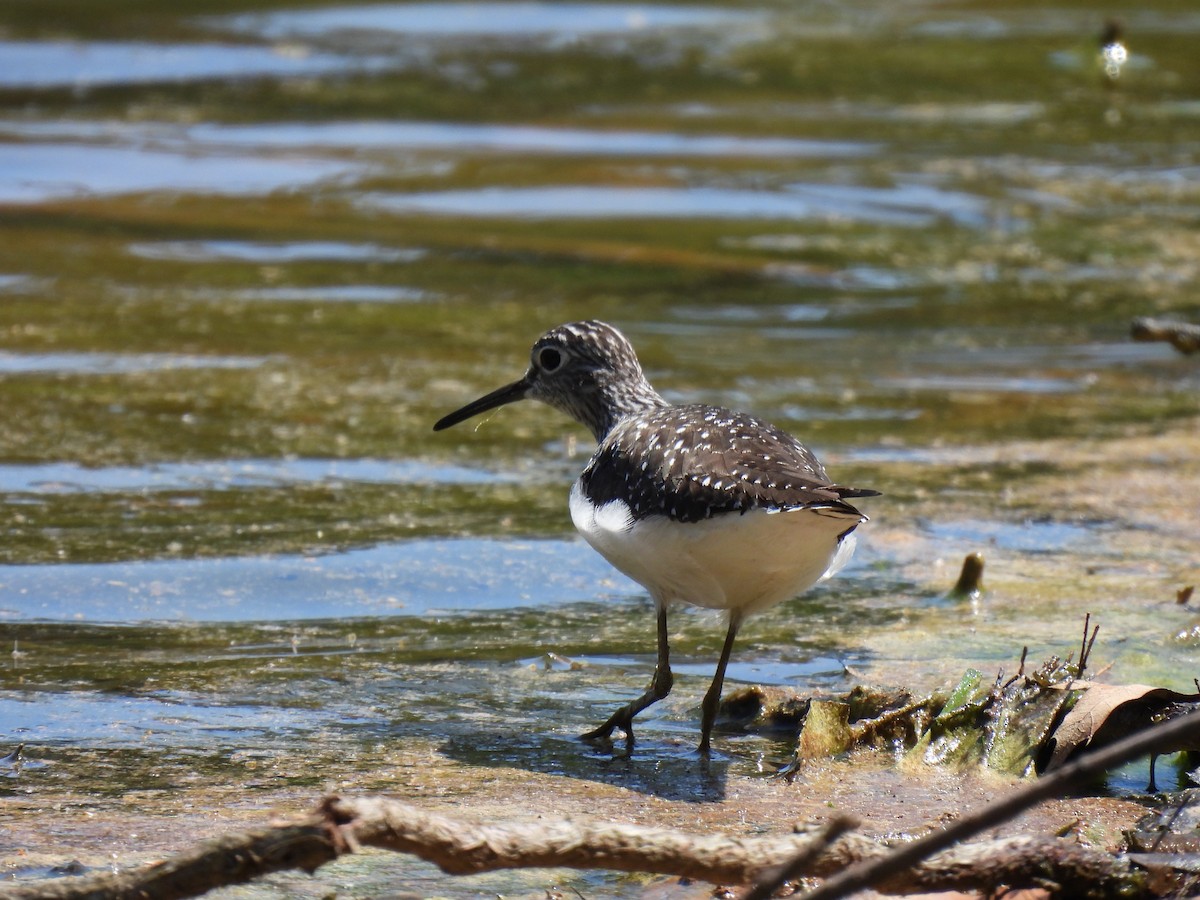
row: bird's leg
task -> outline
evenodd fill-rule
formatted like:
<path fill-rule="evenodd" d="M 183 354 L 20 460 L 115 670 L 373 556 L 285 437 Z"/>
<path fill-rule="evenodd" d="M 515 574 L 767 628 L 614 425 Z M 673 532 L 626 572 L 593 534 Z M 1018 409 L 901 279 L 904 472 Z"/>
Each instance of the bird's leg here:
<path fill-rule="evenodd" d="M 710 751 L 710 738 L 720 701 L 724 678 L 734 642 L 742 620 L 737 612 L 731 610 L 727 634 L 711 685 L 702 702 L 702 719 L 701 740 L 698 750 L 703 755 L 708 755 Z"/>
<path fill-rule="evenodd" d="M 637 699 L 621 707 L 601 726 L 581 736 L 581 740 L 607 740 L 618 727 L 626 733 L 630 749 L 633 741 L 632 721 L 635 716 L 649 706 L 667 696 L 673 686 L 673 677 L 669 663 L 669 651 L 666 606 L 661 604 L 658 607 L 657 631 L 658 635 L 658 653 L 655 671 L 650 684 L 644 693 Z"/>

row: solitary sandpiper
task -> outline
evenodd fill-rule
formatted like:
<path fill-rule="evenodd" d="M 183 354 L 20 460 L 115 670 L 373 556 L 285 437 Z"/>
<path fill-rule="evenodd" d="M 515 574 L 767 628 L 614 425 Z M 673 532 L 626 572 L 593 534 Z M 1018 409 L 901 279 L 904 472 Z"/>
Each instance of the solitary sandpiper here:
<path fill-rule="evenodd" d="M 667 611 L 676 601 L 729 612 L 728 629 L 713 680 L 703 700 L 700 752 L 707 755 L 732 645 L 745 616 L 773 607 L 839 571 L 853 553 L 856 528 L 868 519 L 846 499 L 878 495 L 878 491 L 833 485 L 815 455 L 794 437 L 750 415 L 703 404 L 671 405 L 647 381 L 630 341 L 615 328 L 598 320 L 564 324 L 545 333 L 533 344 L 530 367 L 522 379 L 490 393 L 437 421 L 433 430 L 442 430 L 489 409 L 529 397 L 560 410 L 591 430 L 599 445 L 571 491 L 569 505 L 573 523 L 588 543 L 618 569 L 648 590 L 657 607 L 658 658 L 651 684 L 640 697 L 621 707 L 600 727 L 582 736 L 585 740 L 607 740 L 620 728 L 632 747 L 634 716 L 669 693 L 674 682 L 669 663 Z"/>

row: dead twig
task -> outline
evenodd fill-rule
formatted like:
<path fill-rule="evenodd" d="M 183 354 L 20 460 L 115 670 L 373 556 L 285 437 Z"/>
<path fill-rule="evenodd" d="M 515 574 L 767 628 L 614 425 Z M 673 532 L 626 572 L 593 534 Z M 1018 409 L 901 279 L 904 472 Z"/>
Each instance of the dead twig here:
<path fill-rule="evenodd" d="M 297 868 L 310 872 L 341 855 L 366 846 L 413 854 L 451 874 L 464 875 L 509 868 L 559 867 L 648 872 L 683 876 L 718 883 L 750 883 L 766 868 L 799 856 L 816 860 L 815 871 L 827 875 L 881 848 L 866 836 L 831 851 L 828 827 L 813 826 L 785 835 L 744 836 L 691 834 L 672 830 L 603 822 L 559 820 L 489 824 L 434 813 L 383 797 L 346 798 L 333 796 L 322 801 L 317 814 L 296 822 L 224 836 L 160 863 L 132 871 L 37 882 L 0 891 L 3 900 L 173 900 L 198 896 L 218 887 L 244 883 L 271 872 Z"/>
<path fill-rule="evenodd" d="M 180 900 L 201 895 L 218 887 L 245 883 L 272 872 L 299 869 L 311 872 L 334 859 L 346 849 L 335 829 L 322 817 L 310 816 L 301 821 L 222 836 L 164 861 L 134 870 L 100 875 L 42 881 L 0 890 L 2 900 L 142 900 L 152 897 L 156 900 Z"/>
<path fill-rule="evenodd" d="M 466 875 L 508 868 L 557 867 L 646 872 L 684 876 L 716 883 L 746 883 L 754 880 L 765 868 L 798 855 L 822 854 L 828 843 L 820 826 L 810 826 L 788 835 L 736 836 L 721 834 L 695 834 L 666 829 L 600 821 L 539 819 L 531 822 L 481 823 L 428 812 L 414 806 L 382 797 L 332 798 L 324 806 L 331 819 L 362 845 L 414 854 L 451 874 Z"/>
<path fill-rule="evenodd" d="M 1088 639 L 1087 632 L 1087 626 L 1091 624 L 1092 620 L 1092 613 L 1088 612 L 1084 614 L 1084 640 L 1079 647 L 1079 666 L 1075 672 L 1075 678 L 1078 679 L 1084 677 L 1084 671 L 1087 666 L 1087 660 L 1091 658 L 1092 652 L 1092 647 L 1096 646 L 1096 637 L 1100 631 L 1099 625 L 1092 629 L 1092 636 Z"/>

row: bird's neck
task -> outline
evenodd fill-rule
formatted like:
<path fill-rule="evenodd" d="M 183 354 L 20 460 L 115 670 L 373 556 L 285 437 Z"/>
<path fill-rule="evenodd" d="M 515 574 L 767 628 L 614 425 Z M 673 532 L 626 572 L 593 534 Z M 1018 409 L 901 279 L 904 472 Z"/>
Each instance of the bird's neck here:
<path fill-rule="evenodd" d="M 581 409 L 571 411 L 575 418 L 591 430 L 599 444 L 616 426 L 627 418 L 670 405 L 643 377 L 638 381 L 623 381 L 596 385 L 596 391 L 582 397 Z"/>

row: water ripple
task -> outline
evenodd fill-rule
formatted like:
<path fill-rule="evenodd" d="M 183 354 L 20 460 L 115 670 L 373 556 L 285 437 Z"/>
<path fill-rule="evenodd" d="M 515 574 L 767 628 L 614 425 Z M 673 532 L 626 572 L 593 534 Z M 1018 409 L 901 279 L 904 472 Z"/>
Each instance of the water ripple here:
<path fill-rule="evenodd" d="M 876 154 L 882 145 L 872 142 L 763 137 L 755 138 L 721 134 L 693 135 L 668 132 L 557 128 L 520 125 L 405 121 L 362 122 L 324 123 L 273 123 L 237 126 L 210 124 L 198 125 L 188 129 L 189 140 L 208 144 L 268 147 L 307 146 L 353 150 L 366 149 L 436 149 L 519 153 L 528 152 L 567 155 L 625 156 L 782 157 L 818 158 L 831 157 L 862 157 Z"/>
<path fill-rule="evenodd" d="M 359 166 L 340 161 L 290 157 L 286 159 L 176 152 L 133 146 L 96 146 L 50 143 L 0 143 L 0 202 L 27 203 L 77 195 L 165 191 L 174 193 L 191 191 L 231 195 L 266 193 L 283 188 L 294 188 L 361 170 Z"/>
<path fill-rule="evenodd" d="M 482 484 L 513 480 L 511 476 L 463 466 L 410 459 L 374 459 L 284 458 L 167 462 L 138 466 L 87 467 L 73 462 L 58 462 L 27 464 L 0 464 L 0 491 L 11 493 L 56 494 L 150 491 L 209 490 L 272 487 L 303 483 L 454 484 Z"/>
<path fill-rule="evenodd" d="M 0 566 L 0 621 L 283 621 L 343 617 L 449 614 L 458 611 L 510 609 L 596 601 L 600 584 L 605 595 L 628 597 L 642 592 L 580 541 L 535 540 L 433 539 L 414 540 L 323 556 L 285 555 L 267 557 L 165 560 L 101 563 Z"/>
<path fill-rule="evenodd" d="M 219 78 L 249 78 L 270 75 L 306 75 L 362 67 L 364 63 L 354 57 L 280 50 L 276 48 L 217 44 L 169 44 L 144 42 L 68 41 L 0 41 L 0 88 L 79 88 Z"/>
<path fill-rule="evenodd" d="M 229 261 L 255 263 L 286 263 L 304 261 L 379 262 L 414 262 L 426 256 L 424 249 L 387 247 L 375 244 L 356 244 L 327 241 L 273 242 L 258 242 L 231 240 L 202 240 L 198 241 L 163 241 L 135 243 L 126 247 L 129 253 L 144 259 L 190 262 Z"/>
<path fill-rule="evenodd" d="M 470 2 L 424 3 L 417 2 L 323 8 L 242 15 L 208 21 L 213 24 L 271 39 L 324 37 L 332 33 L 381 33 L 436 37 L 508 36 L 517 37 L 561 34 L 574 36 L 636 33 L 671 28 L 717 27 L 758 20 L 759 14 L 710 7 L 566 2 Z"/>
<path fill-rule="evenodd" d="M 61 373 L 76 374 L 125 374 L 183 369 L 232 369 L 253 368 L 268 363 L 268 357 L 254 357 L 212 356 L 165 353 L 126 354 L 81 352 L 37 353 L 16 353 L 0 351 L 0 375 Z"/>
<path fill-rule="evenodd" d="M 817 219 L 862 221 L 909 226 L 930 226 L 944 220 L 979 226 L 984 224 L 987 205 L 983 197 L 918 185 L 878 188 L 848 185 L 795 184 L 782 191 L 694 187 L 629 187 L 595 186 L 502 187 L 403 194 L 372 194 L 362 202 L 397 212 L 483 217 L 546 219 L 665 218 L 764 219 Z"/>

